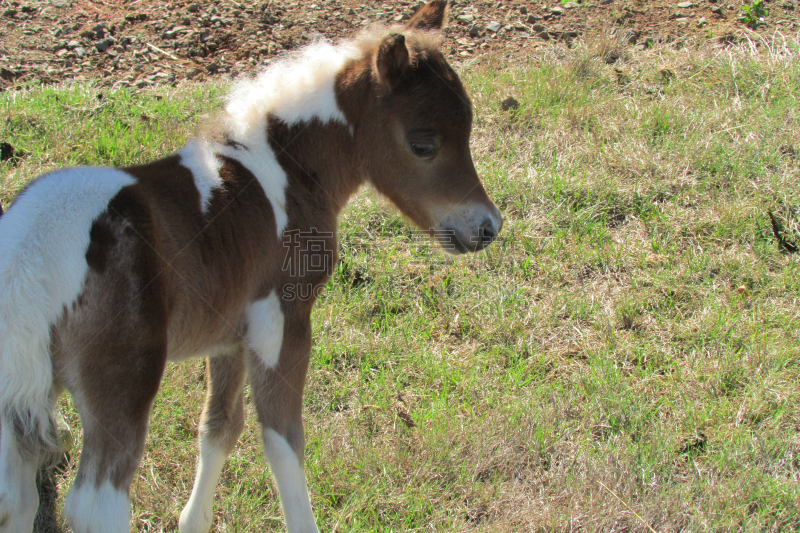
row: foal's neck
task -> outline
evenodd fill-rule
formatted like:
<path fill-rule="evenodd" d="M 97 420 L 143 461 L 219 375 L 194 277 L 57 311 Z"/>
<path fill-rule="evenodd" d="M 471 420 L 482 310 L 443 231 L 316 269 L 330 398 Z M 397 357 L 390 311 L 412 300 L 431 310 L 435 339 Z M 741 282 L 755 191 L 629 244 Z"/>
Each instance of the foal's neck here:
<path fill-rule="evenodd" d="M 337 217 L 349 199 L 364 181 L 358 169 L 356 149 L 351 126 L 335 120 L 323 122 L 317 119 L 290 125 L 271 115 L 267 121 L 268 143 L 287 176 L 286 200 L 290 228 L 305 230 L 314 227 L 334 231 Z"/>

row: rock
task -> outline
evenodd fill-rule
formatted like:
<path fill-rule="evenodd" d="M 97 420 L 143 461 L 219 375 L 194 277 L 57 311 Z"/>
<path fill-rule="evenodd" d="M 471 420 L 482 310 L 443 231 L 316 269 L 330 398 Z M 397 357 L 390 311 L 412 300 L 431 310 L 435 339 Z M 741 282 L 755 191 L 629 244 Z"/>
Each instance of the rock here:
<path fill-rule="evenodd" d="M 211 32 L 209 30 L 205 30 L 201 32 L 200 33 L 199 38 L 201 42 L 205 42 L 210 39 Z"/>
<path fill-rule="evenodd" d="M 484 30 L 481 26 L 477 24 L 474 24 L 469 27 L 468 31 L 470 36 L 473 37 L 480 37 Z"/>
<path fill-rule="evenodd" d="M 565 14 L 565 10 L 563 8 L 559 7 L 553 7 L 550 11 L 551 13 L 555 15 L 560 16 Z"/>
<path fill-rule="evenodd" d="M 500 30 L 502 26 L 499 22 L 494 21 L 492 22 L 486 26 L 486 30 L 491 32 L 496 33 Z"/>
<path fill-rule="evenodd" d="M 574 1 L 569 1 L 562 5 L 566 9 L 573 9 L 581 6 L 580 5 L 579 3 Z"/>
<path fill-rule="evenodd" d="M 528 24 L 532 24 L 542 19 L 542 17 L 533 14 L 529 14 L 526 20 Z"/>
<path fill-rule="evenodd" d="M 523 16 L 524 15 L 528 14 L 528 11 L 526 6 L 521 6 L 520 8 L 520 12 Z"/>
<path fill-rule="evenodd" d="M 8 8 L 3 11 L 2 14 L 3 17 L 12 18 L 16 16 L 17 12 L 17 10 L 12 8 Z"/>
<path fill-rule="evenodd" d="M 71 40 L 73 41 L 69 41 L 66 46 L 69 50 L 73 50 L 79 47 L 80 45 L 80 43 L 76 40 Z"/>
<path fill-rule="evenodd" d="M 458 16 L 457 19 L 458 20 L 467 24 L 474 22 L 475 18 L 473 15 L 465 14 Z"/>
<path fill-rule="evenodd" d="M 190 80 L 192 79 L 202 72 L 199 68 L 195 67 L 192 67 L 186 74 L 186 78 Z"/>
<path fill-rule="evenodd" d="M 103 23 L 99 23 L 92 28 L 92 32 L 94 32 L 94 35 L 96 39 L 103 39 L 105 36 L 105 31 L 106 25 Z"/>
<path fill-rule="evenodd" d="M 708 25 L 708 22 L 706 18 L 704 17 L 702 17 L 697 20 L 698 27 L 704 27 Z"/>
<path fill-rule="evenodd" d="M 201 6 L 197 3 L 192 3 L 187 7 L 187 11 L 191 13 L 195 13 L 199 12 Z"/>
<path fill-rule="evenodd" d="M 514 97 L 509 97 L 502 101 L 501 106 L 503 111 L 514 110 L 519 109 L 520 105 L 518 101 Z"/>
<path fill-rule="evenodd" d="M 547 27 L 541 24 L 534 24 L 532 28 L 534 32 L 538 33 L 545 32 L 547 31 Z"/>
<path fill-rule="evenodd" d="M 685 1 L 677 4 L 677 7 L 682 8 L 690 8 L 695 7 L 695 4 L 690 1 Z"/>
<path fill-rule="evenodd" d="M 550 35 L 547 31 L 543 31 L 538 33 L 538 36 L 542 39 L 546 41 L 549 41 L 550 39 Z"/>
<path fill-rule="evenodd" d="M 718 6 L 714 6 L 712 7 L 711 8 L 711 12 L 720 16 L 723 16 L 724 18 L 724 12 L 722 8 Z"/>
<path fill-rule="evenodd" d="M 100 52 L 105 52 L 110 46 L 114 44 L 115 40 L 111 37 L 109 37 L 95 43 L 95 48 Z"/>
<path fill-rule="evenodd" d="M 76 57 L 81 58 L 86 54 L 86 52 L 84 48 L 80 46 L 78 46 L 72 51 L 75 53 Z"/>
<path fill-rule="evenodd" d="M 145 79 L 143 79 L 138 81 L 135 85 L 136 87 L 140 89 L 145 88 L 151 85 L 151 82 Z"/>
<path fill-rule="evenodd" d="M 147 14 L 143 13 L 140 13 L 136 14 L 126 14 L 125 19 L 129 22 L 136 22 L 143 21 L 147 20 L 148 16 Z"/>
<path fill-rule="evenodd" d="M 213 62 L 207 65 L 206 64 L 206 68 L 209 73 L 213 74 L 219 71 L 221 67 L 220 66 L 220 65 L 215 62 Z"/>

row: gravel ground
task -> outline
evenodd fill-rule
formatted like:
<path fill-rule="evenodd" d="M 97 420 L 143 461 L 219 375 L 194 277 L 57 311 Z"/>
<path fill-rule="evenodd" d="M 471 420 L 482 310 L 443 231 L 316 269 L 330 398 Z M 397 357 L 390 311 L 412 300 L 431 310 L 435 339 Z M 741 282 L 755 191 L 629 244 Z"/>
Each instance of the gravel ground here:
<path fill-rule="evenodd" d="M 253 4 L 224 0 L 197 2 L 142 0 L 103 3 L 86 0 L 15 1 L 1 0 L 0 11 L 0 90 L 11 90 L 33 84 L 57 83 L 65 80 L 90 81 L 100 86 L 144 88 L 159 84 L 174 84 L 220 76 L 232 77 L 251 70 L 319 35 L 338 39 L 372 23 L 402 23 L 421 4 L 413 1 L 359 3 L 350 1 L 270 1 Z M 722 44 L 747 37 L 759 40 L 739 19 L 741 4 L 731 0 L 599 0 L 579 2 L 475 1 L 453 0 L 444 45 L 455 64 L 492 52 L 503 54 L 511 62 L 527 59 L 559 41 L 570 41 L 592 32 L 620 32 L 631 46 L 643 47 L 658 41 L 698 43 L 711 41 Z M 800 30 L 800 0 L 764 0 L 768 13 L 756 33 L 770 38 L 777 32 L 792 36 Z"/>

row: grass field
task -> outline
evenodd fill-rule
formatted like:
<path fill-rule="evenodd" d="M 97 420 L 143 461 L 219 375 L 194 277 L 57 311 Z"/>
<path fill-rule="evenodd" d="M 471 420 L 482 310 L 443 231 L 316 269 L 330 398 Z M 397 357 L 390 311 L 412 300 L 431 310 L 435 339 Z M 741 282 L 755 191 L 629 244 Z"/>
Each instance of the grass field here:
<path fill-rule="evenodd" d="M 772 210 L 790 244 L 800 239 L 800 46 L 781 38 L 729 47 L 627 49 L 607 37 L 597 36 L 571 49 L 556 47 L 527 63 L 510 65 L 501 57 L 486 57 L 461 73 L 477 108 L 473 150 L 479 172 L 507 219 L 500 239 L 482 254 L 454 259 L 414 236 L 412 229 L 368 189 L 358 195 L 342 217 L 341 263 L 314 312 L 315 339 L 306 397 L 307 474 L 320 529 L 327 532 L 716 531 L 787 531 L 800 529 L 800 260 L 780 251 L 767 213 Z M 2 201 L 6 207 L 20 186 L 42 172 L 70 164 L 124 165 L 156 158 L 180 146 L 200 115 L 219 105 L 220 86 L 199 85 L 143 92 L 100 93 L 92 88 L 44 88 L 0 95 L 0 138 L 29 153 L 16 164 L 2 163 Z M 194 477 L 197 423 L 204 393 L 202 360 L 169 367 L 156 403 L 144 461 L 131 491 L 137 531 L 174 531 Z M 260 451 L 259 431 L 252 414 L 239 446 L 229 459 L 216 499 L 216 531 L 283 531 L 276 489 Z M 81 426 L 68 398 L 61 408 L 78 440 Z M 80 453 L 76 449 L 59 484 L 64 495 Z M 502 111 L 499 103 L 511 94 L 521 103 L 517 110 Z"/>

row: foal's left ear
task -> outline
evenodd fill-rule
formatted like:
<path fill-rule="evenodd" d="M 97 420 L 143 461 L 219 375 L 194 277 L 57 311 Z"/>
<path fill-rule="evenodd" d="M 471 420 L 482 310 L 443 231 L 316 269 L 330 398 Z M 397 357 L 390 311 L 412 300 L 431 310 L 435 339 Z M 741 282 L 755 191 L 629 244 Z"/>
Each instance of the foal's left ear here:
<path fill-rule="evenodd" d="M 447 6 L 447 2 L 443 0 L 432 0 L 417 11 L 410 20 L 407 25 L 407 29 L 432 30 L 442 30 L 446 18 Z"/>
<path fill-rule="evenodd" d="M 391 90 L 402 77 L 409 65 L 409 53 L 405 41 L 405 37 L 401 34 L 394 33 L 385 37 L 381 43 L 375 56 L 376 67 L 379 79 L 384 84 Z"/>

